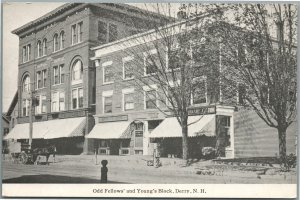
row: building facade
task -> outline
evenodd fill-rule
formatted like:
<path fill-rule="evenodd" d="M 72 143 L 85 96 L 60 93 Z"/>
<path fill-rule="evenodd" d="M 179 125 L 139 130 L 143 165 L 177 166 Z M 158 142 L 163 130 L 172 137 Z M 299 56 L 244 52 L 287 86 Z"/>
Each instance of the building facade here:
<path fill-rule="evenodd" d="M 159 98 L 161 84 L 157 83 L 151 84 L 151 73 L 147 63 L 147 55 L 152 54 L 159 54 L 159 59 L 166 63 L 170 62 L 167 56 L 163 55 L 164 51 L 160 52 L 160 48 L 165 49 L 164 46 L 156 47 L 164 42 L 154 42 L 163 38 L 158 37 L 156 31 L 152 30 L 144 33 L 122 39 L 109 44 L 93 48 L 95 57 L 90 58 L 96 62 L 96 103 L 95 126 L 87 137 L 94 140 L 94 147 L 99 154 L 118 155 L 133 155 L 137 154 L 152 155 L 154 147 L 160 144 L 162 156 L 174 157 L 181 157 L 182 153 L 181 142 L 181 128 L 176 118 L 167 108 L 167 103 L 160 103 L 161 99 L 150 101 L 149 95 Z M 211 68 L 216 67 L 218 72 L 202 74 L 201 79 L 204 86 L 193 92 L 189 109 L 189 121 L 188 138 L 191 157 L 201 157 L 201 151 L 203 147 L 215 147 L 217 143 L 222 146 L 219 156 L 228 158 L 239 157 L 250 157 L 273 156 L 279 155 L 278 147 L 277 130 L 268 126 L 258 117 L 254 111 L 243 108 L 245 89 L 238 84 L 235 91 L 227 91 L 225 86 L 221 87 L 218 76 L 219 70 L 225 70 L 225 66 L 222 66 L 222 58 L 217 50 L 217 55 L 212 55 L 211 59 L 217 58 Z M 288 153 L 295 153 L 296 129 L 296 122 L 288 130 L 287 139 Z M 145 78 L 145 86 L 135 84 L 135 74 L 126 69 L 133 69 L 137 71 L 141 71 L 140 75 Z"/>
<path fill-rule="evenodd" d="M 18 113 L 17 124 L 7 139 L 15 139 L 27 142 L 29 135 L 29 122 L 32 115 L 33 127 L 33 141 L 32 146 L 43 146 L 54 143 L 57 147 L 58 153 L 79 153 L 93 151 L 88 148 L 88 140 L 83 137 L 93 128 L 94 120 L 92 116 L 95 112 L 96 86 L 96 75 L 94 63 L 89 59 L 92 54 L 91 47 L 105 44 L 136 33 L 146 28 L 145 24 L 157 23 L 158 21 L 167 19 L 157 14 L 147 12 L 137 8 L 123 4 L 100 4 L 68 3 L 37 19 L 13 31 L 19 38 L 18 95 Z"/>

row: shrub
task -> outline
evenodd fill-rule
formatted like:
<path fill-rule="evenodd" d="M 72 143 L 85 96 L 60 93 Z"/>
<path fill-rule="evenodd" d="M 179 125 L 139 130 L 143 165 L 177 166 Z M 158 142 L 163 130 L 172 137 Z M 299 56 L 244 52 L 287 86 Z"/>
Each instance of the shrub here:
<path fill-rule="evenodd" d="M 211 147 L 203 147 L 202 149 L 202 153 L 203 157 L 207 159 L 211 159 L 215 157 L 215 152 L 216 152 L 215 148 Z"/>

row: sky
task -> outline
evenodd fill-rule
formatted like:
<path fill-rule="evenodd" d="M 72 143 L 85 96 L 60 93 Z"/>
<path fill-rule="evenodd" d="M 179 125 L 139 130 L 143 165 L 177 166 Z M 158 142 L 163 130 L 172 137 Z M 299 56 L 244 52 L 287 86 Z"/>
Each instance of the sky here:
<path fill-rule="evenodd" d="M 47 13 L 63 4 L 64 3 L 3 3 L 3 25 L 3 50 L 3 55 L 2 88 L 2 111 L 7 112 L 9 106 L 17 90 L 18 64 L 18 55 L 19 41 L 18 36 L 11 33 L 11 31 L 41 16 Z"/>

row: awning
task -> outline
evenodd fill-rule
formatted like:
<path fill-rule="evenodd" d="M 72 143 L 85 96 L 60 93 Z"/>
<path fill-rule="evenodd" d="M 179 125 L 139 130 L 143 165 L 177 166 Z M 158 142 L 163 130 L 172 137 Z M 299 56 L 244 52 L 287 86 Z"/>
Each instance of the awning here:
<path fill-rule="evenodd" d="M 203 135 L 210 136 L 214 136 L 215 134 L 215 115 L 211 114 L 213 115 L 194 116 L 190 116 L 188 119 L 188 124 L 190 124 L 188 127 L 188 137 L 193 137 Z M 167 118 L 157 127 L 150 133 L 150 138 L 159 138 L 178 137 L 182 137 L 182 132 L 181 127 L 176 118 L 172 117 L 173 118 Z"/>
<path fill-rule="evenodd" d="M 101 139 L 119 139 L 130 138 L 130 126 L 131 122 L 127 121 L 120 121 L 118 122 L 112 122 L 100 123 L 96 124 L 92 130 L 86 137 L 86 138 Z"/>
<path fill-rule="evenodd" d="M 70 137 L 83 136 L 84 134 L 85 127 L 86 123 L 86 119 L 85 117 L 82 117 L 78 118 L 74 118 L 60 119 L 38 122 L 34 122 L 33 125 L 33 131 L 32 138 L 35 139 L 49 139 L 66 137 Z M 28 139 L 29 137 L 29 123 L 25 123 L 23 124 L 17 124 L 11 131 L 4 139 Z"/>

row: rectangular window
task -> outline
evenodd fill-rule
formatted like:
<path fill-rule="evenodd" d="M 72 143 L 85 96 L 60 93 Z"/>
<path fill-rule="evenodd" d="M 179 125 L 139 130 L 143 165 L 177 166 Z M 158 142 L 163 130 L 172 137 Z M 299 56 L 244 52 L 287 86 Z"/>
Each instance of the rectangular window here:
<path fill-rule="evenodd" d="M 134 93 L 126 93 L 128 94 L 124 94 L 124 106 L 123 104 L 124 108 L 124 111 L 133 110 L 134 108 Z"/>
<path fill-rule="evenodd" d="M 112 96 L 107 96 L 105 97 L 104 98 L 104 113 L 112 113 Z"/>
<path fill-rule="evenodd" d="M 64 65 L 60 65 L 59 67 L 60 81 L 59 79 L 60 83 L 64 83 Z"/>
<path fill-rule="evenodd" d="M 194 88 L 192 95 L 192 104 L 197 104 L 206 103 L 207 101 L 206 94 L 207 88 L 206 84 L 206 80 L 200 80 L 195 83 Z"/>
<path fill-rule="evenodd" d="M 72 45 L 76 43 L 77 39 L 76 41 L 76 24 L 75 24 L 71 26 L 71 43 Z"/>
<path fill-rule="evenodd" d="M 109 83 L 113 82 L 113 78 L 114 72 L 113 74 L 112 66 L 110 65 L 106 65 L 108 66 L 103 66 L 104 79 L 104 83 Z"/>
<path fill-rule="evenodd" d="M 73 90 L 72 91 L 72 107 L 73 109 L 77 109 L 78 96 L 78 92 L 77 91 L 79 90 L 75 89 Z"/>
<path fill-rule="evenodd" d="M 47 70 L 45 69 L 46 70 L 42 70 L 42 76 L 43 80 L 42 87 L 46 87 L 47 75 Z"/>
<path fill-rule="evenodd" d="M 148 109 L 155 109 L 157 106 L 157 91 L 155 90 L 148 90 L 150 91 L 145 91 L 145 108 Z"/>
<path fill-rule="evenodd" d="M 82 38 L 83 40 L 82 35 L 83 37 L 82 26 L 83 22 L 79 22 L 81 23 L 78 23 L 78 42 L 82 42 Z"/>
<path fill-rule="evenodd" d="M 113 24 L 109 24 L 109 42 L 113 42 L 113 41 L 117 40 L 118 35 L 117 26 Z"/>
<path fill-rule="evenodd" d="M 45 38 L 43 41 L 43 55 L 46 55 L 47 53 L 47 41 Z"/>
<path fill-rule="evenodd" d="M 58 66 L 54 66 L 53 68 L 54 80 L 54 85 L 59 84 L 59 71 Z"/>
<path fill-rule="evenodd" d="M 77 89 L 73 89 L 72 92 L 72 109 L 84 108 L 83 107 L 83 89 L 81 88 L 75 88 Z"/>
<path fill-rule="evenodd" d="M 28 106 L 27 108 L 28 100 L 24 99 L 23 98 L 22 105 L 22 115 L 24 116 L 28 116 L 28 110 L 27 112 L 28 108 L 27 110 Z"/>
<path fill-rule="evenodd" d="M 105 22 L 99 21 L 98 22 L 98 40 L 103 44 L 107 42 L 107 24 Z"/>
<path fill-rule="evenodd" d="M 169 51 L 168 60 L 168 69 L 177 69 L 181 66 L 179 64 L 180 58 L 180 51 L 179 47 L 177 48 L 178 47 L 174 47 Z"/>
<path fill-rule="evenodd" d="M 31 44 L 28 44 L 27 47 L 27 60 L 28 62 L 31 58 Z"/>
<path fill-rule="evenodd" d="M 47 104 L 45 103 L 47 103 L 46 98 L 45 94 L 44 96 L 43 94 L 41 97 L 41 111 L 42 113 L 46 113 L 47 108 Z"/>
<path fill-rule="evenodd" d="M 229 147 L 231 146 L 230 131 L 230 118 L 232 117 L 228 116 L 218 116 L 220 119 L 220 136 L 223 137 L 224 137 L 225 141 L 225 147 Z"/>
<path fill-rule="evenodd" d="M 133 70 L 134 62 L 133 64 L 133 59 L 132 57 L 129 59 L 123 59 L 123 79 L 127 80 L 129 79 L 133 79 L 134 77 L 134 70 L 133 72 L 134 68 Z"/>
<path fill-rule="evenodd" d="M 42 88 L 42 76 L 41 78 L 42 74 L 40 70 L 38 73 L 37 71 L 37 77 L 36 75 L 37 83 L 37 88 Z"/>
<path fill-rule="evenodd" d="M 65 96 L 64 92 L 60 92 L 59 95 L 59 109 L 60 111 L 64 111 L 65 109 Z"/>
<path fill-rule="evenodd" d="M 153 53 L 145 55 L 145 63 L 144 61 L 145 69 L 145 75 L 150 75 L 155 73 L 157 68 L 155 61 L 157 60 L 157 53 Z"/>
<path fill-rule="evenodd" d="M 22 53 L 22 59 L 23 63 L 26 62 L 27 55 L 27 51 L 26 46 L 23 46 Z"/>
<path fill-rule="evenodd" d="M 51 106 L 52 112 L 56 112 L 59 111 L 58 106 L 58 97 L 59 93 L 58 92 L 54 92 L 53 91 L 51 100 L 52 102 L 52 108 Z"/>
<path fill-rule="evenodd" d="M 83 108 L 83 90 L 84 89 L 80 88 L 78 90 L 78 97 L 79 95 L 78 101 L 79 105 L 78 106 L 79 108 Z"/>
<path fill-rule="evenodd" d="M 35 99 L 35 105 L 36 109 L 35 107 L 35 113 L 37 114 L 41 114 L 41 107 L 40 100 L 40 96 L 36 96 Z"/>

